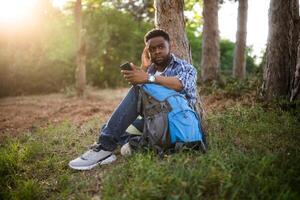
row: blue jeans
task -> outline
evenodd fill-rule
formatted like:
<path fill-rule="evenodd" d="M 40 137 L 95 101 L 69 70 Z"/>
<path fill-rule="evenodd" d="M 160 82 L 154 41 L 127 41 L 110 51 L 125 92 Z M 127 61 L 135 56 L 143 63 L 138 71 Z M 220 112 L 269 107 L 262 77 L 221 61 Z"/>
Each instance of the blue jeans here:
<path fill-rule="evenodd" d="M 129 134 L 125 132 L 128 127 L 132 124 L 139 130 L 142 131 L 143 129 L 144 119 L 137 119 L 139 114 L 137 109 L 138 97 L 138 87 L 133 86 L 115 110 L 110 118 L 100 131 L 100 134 L 98 142 L 105 150 L 111 151 L 115 150 L 118 144 L 125 144 L 128 140 L 130 136 Z"/>

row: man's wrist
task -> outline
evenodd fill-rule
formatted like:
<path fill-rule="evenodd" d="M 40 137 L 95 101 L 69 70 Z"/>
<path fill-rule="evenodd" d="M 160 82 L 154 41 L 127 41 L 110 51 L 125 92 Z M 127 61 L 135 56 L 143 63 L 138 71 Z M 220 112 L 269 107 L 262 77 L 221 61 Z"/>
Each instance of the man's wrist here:
<path fill-rule="evenodd" d="M 155 83 L 156 79 L 157 78 L 153 75 L 150 75 L 149 73 L 148 78 L 148 83 Z"/>

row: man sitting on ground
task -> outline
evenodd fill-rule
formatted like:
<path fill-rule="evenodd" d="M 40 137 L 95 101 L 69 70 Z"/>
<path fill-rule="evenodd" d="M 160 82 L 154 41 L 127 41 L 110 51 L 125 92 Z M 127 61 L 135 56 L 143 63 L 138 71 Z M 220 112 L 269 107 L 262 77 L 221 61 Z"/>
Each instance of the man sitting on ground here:
<path fill-rule="evenodd" d="M 145 46 L 142 56 L 142 65 L 140 70 L 135 65 L 131 63 L 132 70 L 123 70 L 122 72 L 124 77 L 129 83 L 133 85 L 125 97 L 121 102 L 107 122 L 100 131 L 100 135 L 96 146 L 89 150 L 79 157 L 69 162 L 69 166 L 74 169 L 81 170 L 86 170 L 91 169 L 96 166 L 113 162 L 116 158 L 113 152 L 119 144 L 124 144 L 128 141 L 129 136 L 126 132 L 126 130 L 131 124 L 139 130 L 143 131 L 143 119 L 136 118 L 140 115 L 137 110 L 138 96 L 138 91 L 137 84 L 154 83 L 176 91 L 183 95 L 187 99 L 189 106 L 193 109 L 195 109 L 196 97 L 196 90 L 197 71 L 192 65 L 170 53 L 170 39 L 168 33 L 159 29 L 153 29 L 144 36 Z"/>

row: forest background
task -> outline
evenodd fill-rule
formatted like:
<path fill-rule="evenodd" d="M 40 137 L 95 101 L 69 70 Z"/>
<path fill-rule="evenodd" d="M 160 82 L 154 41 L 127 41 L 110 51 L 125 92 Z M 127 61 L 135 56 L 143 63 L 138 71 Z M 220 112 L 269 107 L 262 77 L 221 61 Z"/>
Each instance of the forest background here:
<path fill-rule="evenodd" d="M 67 4 L 63 10 L 53 6 L 50 0 L 38 1 L 30 28 L 25 28 L 21 26 L 8 29 L 0 29 L 0 96 L 22 95 L 27 94 L 47 93 L 70 90 L 74 89 L 76 64 L 76 27 L 74 13 L 74 4 Z M 135 4 L 124 6 L 121 1 L 106 1 L 84 1 L 82 19 L 84 39 L 86 46 L 86 77 L 88 85 L 103 88 L 114 88 L 128 85 L 121 76 L 118 66 L 126 61 L 130 61 L 139 65 L 141 52 L 144 46 L 143 37 L 146 32 L 154 27 L 154 13 L 153 2 L 149 1 L 144 6 L 138 5 L 141 1 Z M 194 10 L 195 1 L 186 1 L 184 9 L 194 12 L 194 19 L 186 18 L 186 29 L 192 52 L 193 63 L 201 76 L 202 22 L 201 14 Z M 232 75 L 234 49 L 235 43 L 221 38 L 220 45 L 220 72 L 224 75 Z M 257 72 L 262 72 L 262 64 L 255 65 L 255 57 L 251 56 L 252 49 L 247 47 L 246 67 L 248 76 Z"/>

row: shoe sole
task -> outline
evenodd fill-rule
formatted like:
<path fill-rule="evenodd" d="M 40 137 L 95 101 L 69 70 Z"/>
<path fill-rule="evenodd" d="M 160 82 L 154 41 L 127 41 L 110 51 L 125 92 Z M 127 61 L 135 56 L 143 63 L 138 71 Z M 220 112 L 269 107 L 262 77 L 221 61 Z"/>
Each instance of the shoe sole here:
<path fill-rule="evenodd" d="M 86 166 L 73 166 L 69 164 L 69 167 L 76 170 L 90 170 L 98 165 L 102 165 L 109 164 L 113 162 L 117 159 L 115 155 L 113 154 L 108 157 L 92 165 Z"/>

